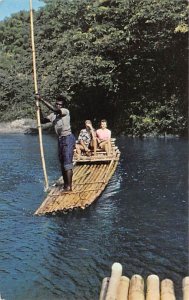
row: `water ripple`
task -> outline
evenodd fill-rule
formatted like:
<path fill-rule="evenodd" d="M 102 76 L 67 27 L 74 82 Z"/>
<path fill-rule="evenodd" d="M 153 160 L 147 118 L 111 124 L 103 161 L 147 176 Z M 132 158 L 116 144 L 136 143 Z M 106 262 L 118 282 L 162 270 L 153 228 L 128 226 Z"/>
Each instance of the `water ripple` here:
<path fill-rule="evenodd" d="M 38 137 L 19 135 L 9 136 L 3 135 L 0 147 L 0 182 L 0 203 L 1 207 L 0 216 L 1 227 L 0 240 L 0 273 L 1 277 L 0 290 L 3 298 L 16 300 L 51 299 L 56 300 L 64 298 L 65 300 L 80 299 L 92 300 L 98 299 L 102 278 L 110 275 L 111 266 L 113 262 L 118 261 L 123 264 L 123 273 L 128 276 L 138 273 L 145 277 L 152 273 L 158 274 L 162 279 L 168 277 L 174 280 L 176 286 L 177 300 L 181 299 L 181 278 L 188 275 L 187 214 L 187 142 L 183 140 L 161 140 L 155 139 L 147 140 L 120 138 L 118 142 L 122 153 L 119 165 L 104 192 L 94 204 L 84 211 L 76 211 L 67 215 L 51 217 L 34 217 L 33 213 L 40 204 L 44 196 L 43 187 L 43 177 L 39 152 Z M 55 137 L 45 136 L 44 141 L 46 152 L 47 169 L 50 173 L 49 180 L 54 181 L 60 174 Z"/>

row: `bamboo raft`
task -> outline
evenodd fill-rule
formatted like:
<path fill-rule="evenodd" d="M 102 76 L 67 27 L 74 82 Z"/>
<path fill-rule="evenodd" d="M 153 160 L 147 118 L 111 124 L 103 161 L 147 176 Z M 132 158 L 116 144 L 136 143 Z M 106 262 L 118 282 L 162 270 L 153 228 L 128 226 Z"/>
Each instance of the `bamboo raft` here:
<path fill-rule="evenodd" d="M 160 283 L 160 278 L 156 275 L 150 275 L 147 277 L 146 286 L 143 278 L 139 275 L 133 275 L 130 280 L 127 276 L 122 276 L 122 265 L 118 263 L 113 263 L 112 268 L 111 277 L 107 277 L 103 279 L 102 284 L 99 300 L 161 300 L 176 300 L 173 281 L 169 279 L 163 279 Z M 183 300 L 189 300 L 189 275 L 183 279 L 182 284 Z"/>
<path fill-rule="evenodd" d="M 60 212 L 64 212 L 65 213 L 74 209 L 79 208 L 84 209 L 90 205 L 102 192 L 105 188 L 113 174 L 117 166 L 119 159 L 120 155 L 120 151 L 115 145 L 115 139 L 111 139 L 112 147 L 112 152 L 110 156 L 107 156 L 107 154 L 99 149 L 98 149 L 95 157 L 92 152 L 90 157 L 83 154 L 79 160 L 78 160 L 75 153 L 74 155 L 74 161 L 73 184 L 72 191 L 68 192 L 62 192 L 62 187 L 63 183 L 61 178 L 57 181 L 56 186 L 52 187 L 49 193 L 44 201 L 38 209 L 36 210 L 35 215 L 52 214 Z"/>

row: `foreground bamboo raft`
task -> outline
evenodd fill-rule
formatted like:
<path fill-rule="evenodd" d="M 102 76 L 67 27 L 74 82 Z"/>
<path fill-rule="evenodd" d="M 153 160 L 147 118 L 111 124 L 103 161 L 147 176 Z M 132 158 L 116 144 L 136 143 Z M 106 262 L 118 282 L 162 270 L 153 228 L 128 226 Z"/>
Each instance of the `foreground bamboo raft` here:
<path fill-rule="evenodd" d="M 146 286 L 143 278 L 139 275 L 133 275 L 130 280 L 127 276 L 122 276 L 122 265 L 118 263 L 114 263 L 112 266 L 112 270 L 111 277 L 107 277 L 103 279 L 102 284 L 99 300 L 160 300 L 176 300 L 174 289 L 174 285 L 171 279 L 165 279 L 161 281 L 157 275 L 148 275 L 146 282 Z M 182 284 L 183 296 L 183 300 L 189 300 L 189 276 L 183 279 Z"/>
<path fill-rule="evenodd" d="M 103 152 L 98 149 L 96 157 L 93 154 L 89 157 L 84 155 L 78 160 L 75 155 L 74 162 L 75 162 L 73 180 L 73 190 L 70 192 L 62 192 L 62 184 L 60 178 L 55 187 L 52 188 L 44 201 L 35 213 L 35 215 L 50 214 L 60 212 L 65 212 L 70 211 L 76 208 L 80 208 L 83 209 L 90 205 L 102 192 L 105 188 L 113 174 L 117 166 L 119 159 L 120 155 L 120 151 L 115 145 L 115 139 L 112 139 L 112 154 L 108 157 L 105 152 Z"/>

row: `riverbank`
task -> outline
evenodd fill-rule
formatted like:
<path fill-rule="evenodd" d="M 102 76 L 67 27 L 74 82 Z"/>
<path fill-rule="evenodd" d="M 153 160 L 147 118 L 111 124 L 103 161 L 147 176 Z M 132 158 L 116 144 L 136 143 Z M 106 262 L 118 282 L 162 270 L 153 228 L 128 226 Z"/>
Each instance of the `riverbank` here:
<path fill-rule="evenodd" d="M 16 120 L 9 122 L 1 122 L 0 125 L 0 133 L 5 133 L 9 134 L 14 133 L 37 133 L 38 128 L 37 127 L 37 121 L 32 119 L 26 118 L 27 119 L 22 119 Z M 50 124 L 46 124 L 42 126 L 44 130 L 50 130 L 51 127 L 52 129 L 52 125 Z"/>
<path fill-rule="evenodd" d="M 5 134 L 23 133 L 24 134 L 33 134 L 38 133 L 37 122 L 36 120 L 28 118 L 24 119 L 20 119 L 8 122 L 0 122 L 0 133 Z M 118 136 L 122 135 L 134 138 L 140 137 L 141 138 L 172 138 L 184 136 L 186 135 L 171 134 L 167 134 L 166 132 L 163 134 L 153 133 L 155 132 L 149 133 L 144 133 L 140 136 L 129 134 L 125 132 L 120 133 L 116 135 L 116 131 L 112 130 L 113 134 L 113 136 Z M 51 123 L 46 123 L 48 124 L 42 124 L 42 128 L 45 133 L 54 133 L 54 129 Z"/>

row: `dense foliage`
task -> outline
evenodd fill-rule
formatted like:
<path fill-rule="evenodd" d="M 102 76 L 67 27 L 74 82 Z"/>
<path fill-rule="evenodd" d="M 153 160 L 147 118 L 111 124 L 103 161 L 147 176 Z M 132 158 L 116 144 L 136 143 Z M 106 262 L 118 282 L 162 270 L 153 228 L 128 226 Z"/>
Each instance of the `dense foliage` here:
<path fill-rule="evenodd" d="M 80 126 L 85 118 L 94 120 L 96 127 L 100 118 L 108 118 L 110 127 L 119 132 L 123 131 L 135 135 L 141 135 L 145 133 L 165 133 L 182 134 L 186 131 L 187 109 L 187 35 L 188 31 L 187 18 L 187 2 L 176 0 L 53 0 L 45 0 L 45 7 L 34 13 L 35 37 L 38 80 L 40 94 L 50 101 L 58 94 L 64 91 L 67 95 L 68 103 L 72 113 L 72 121 L 75 127 Z M 28 12 L 20 12 L 0 23 L 1 48 L 0 65 L 0 90 L 1 94 L 0 105 L 0 120 L 9 120 L 17 118 L 35 116 L 35 104 L 33 92 L 32 65 L 30 34 L 30 21 Z"/>

